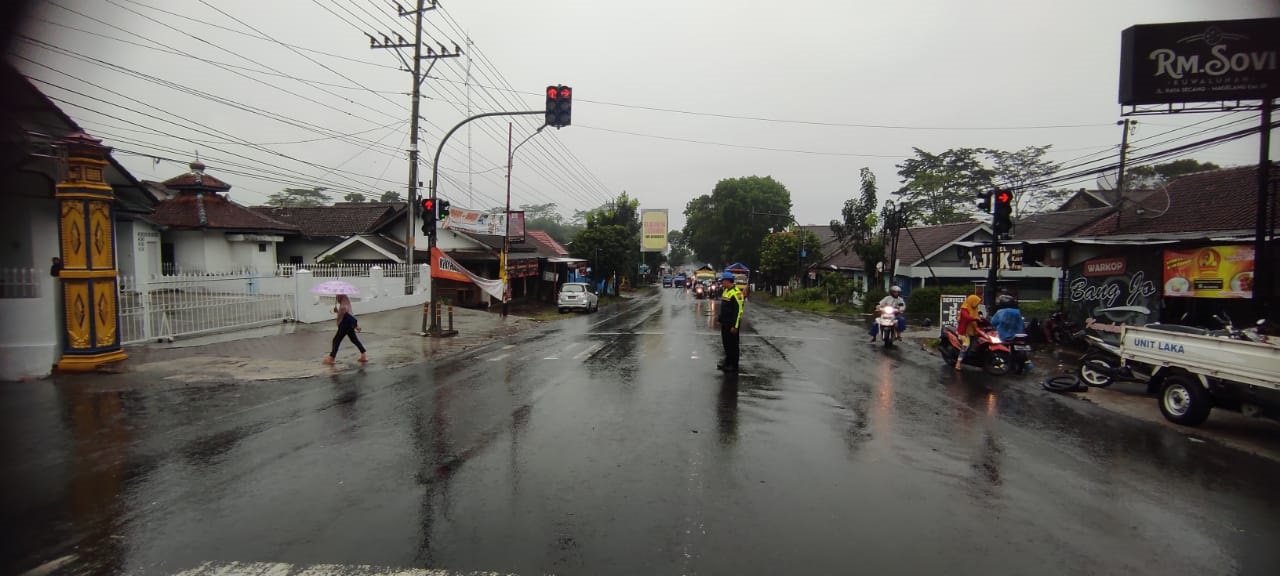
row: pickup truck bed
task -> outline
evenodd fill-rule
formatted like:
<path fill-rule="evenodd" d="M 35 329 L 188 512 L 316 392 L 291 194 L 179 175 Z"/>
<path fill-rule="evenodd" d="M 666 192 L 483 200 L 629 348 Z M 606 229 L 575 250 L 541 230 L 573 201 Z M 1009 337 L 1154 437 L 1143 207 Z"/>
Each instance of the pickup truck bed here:
<path fill-rule="evenodd" d="M 1172 331 L 1158 327 L 1135 327 L 1125 326 L 1122 333 L 1120 355 L 1125 362 L 1136 362 L 1153 367 L 1152 383 L 1160 387 L 1162 412 L 1170 420 L 1180 424 L 1195 425 L 1203 421 L 1213 406 L 1237 409 L 1253 414 L 1269 413 L 1280 414 L 1280 346 L 1181 331 Z"/>

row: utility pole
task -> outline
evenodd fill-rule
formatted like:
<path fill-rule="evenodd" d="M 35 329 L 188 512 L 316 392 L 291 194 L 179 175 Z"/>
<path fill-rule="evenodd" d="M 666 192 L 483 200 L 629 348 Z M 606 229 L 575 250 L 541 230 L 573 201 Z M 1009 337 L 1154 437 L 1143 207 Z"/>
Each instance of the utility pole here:
<path fill-rule="evenodd" d="M 370 49 L 393 49 L 412 76 L 410 137 L 406 221 L 406 263 L 405 286 L 406 294 L 411 294 L 413 287 L 412 274 L 415 246 L 415 207 L 417 203 L 417 191 L 420 186 L 418 171 L 419 148 L 418 143 L 421 85 L 437 59 L 461 56 L 462 52 L 455 43 L 453 53 L 449 53 L 443 45 L 439 45 L 440 52 L 428 47 L 426 56 L 422 55 L 423 14 L 438 7 L 436 0 L 417 0 L 415 10 L 406 10 L 397 3 L 397 10 L 400 17 L 413 16 L 415 20 L 414 40 L 410 43 L 397 33 L 395 42 L 383 33 L 381 41 L 369 33 Z M 413 48 L 412 63 L 408 61 L 401 50 L 407 48 Z M 424 74 L 420 63 L 424 60 L 432 60 L 431 65 Z"/>
<path fill-rule="evenodd" d="M 1136 122 L 1127 118 L 1115 124 L 1123 126 L 1122 139 L 1120 150 L 1117 180 L 1115 191 L 1116 196 L 1113 204 L 1117 212 L 1116 228 L 1119 228 L 1121 214 L 1120 214 L 1123 204 L 1125 189 L 1125 172 L 1127 159 L 1128 145 L 1128 139 L 1131 128 Z"/>
<path fill-rule="evenodd" d="M 1257 178 L 1257 209 L 1255 237 L 1255 266 L 1261 268 L 1255 274 L 1255 280 L 1253 288 L 1253 302 L 1257 319 L 1264 319 L 1274 311 L 1268 309 L 1267 299 L 1273 290 L 1272 281 L 1275 274 L 1268 250 L 1268 198 L 1271 183 L 1269 150 L 1271 142 L 1271 126 L 1274 98 L 1268 97 L 1262 101 L 1259 150 L 1259 162 Z"/>

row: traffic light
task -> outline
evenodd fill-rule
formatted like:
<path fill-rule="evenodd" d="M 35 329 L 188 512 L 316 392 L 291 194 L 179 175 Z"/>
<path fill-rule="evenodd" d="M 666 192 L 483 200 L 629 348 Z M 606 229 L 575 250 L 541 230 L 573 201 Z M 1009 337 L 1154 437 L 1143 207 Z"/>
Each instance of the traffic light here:
<path fill-rule="evenodd" d="M 438 219 L 443 220 L 449 216 L 450 206 L 450 202 L 446 200 L 440 200 L 438 204 Z"/>
<path fill-rule="evenodd" d="M 998 235 L 1005 235 L 1010 233 L 1013 228 L 1012 215 L 1012 201 L 1013 197 L 1011 192 L 1007 190 L 999 190 L 994 194 L 995 206 L 993 225 L 993 232 Z"/>
<path fill-rule="evenodd" d="M 422 231 L 424 235 L 429 236 L 434 235 L 436 228 L 435 224 L 437 216 L 436 213 L 437 204 L 435 198 L 425 198 L 420 201 L 420 211 L 422 222 Z"/>
<path fill-rule="evenodd" d="M 991 205 L 992 193 L 988 191 L 989 192 L 980 192 L 976 194 L 977 200 L 977 208 L 984 214 L 991 214 Z"/>
<path fill-rule="evenodd" d="M 570 87 L 560 85 L 558 86 L 547 86 L 546 94 L 545 125 L 560 128 L 571 124 L 572 91 Z"/>

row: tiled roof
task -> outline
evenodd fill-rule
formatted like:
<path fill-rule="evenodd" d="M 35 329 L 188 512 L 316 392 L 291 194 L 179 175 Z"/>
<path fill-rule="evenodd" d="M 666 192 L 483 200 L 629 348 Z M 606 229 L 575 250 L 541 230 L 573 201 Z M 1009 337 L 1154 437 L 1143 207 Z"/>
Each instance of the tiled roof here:
<path fill-rule="evenodd" d="M 1077 236 L 1100 236 L 1222 231 L 1251 229 L 1255 226 L 1257 185 L 1257 167 L 1247 166 L 1190 175 L 1175 179 L 1166 186 L 1168 195 L 1156 193 L 1139 202 L 1126 202 L 1121 210 L 1079 231 Z"/>
<path fill-rule="evenodd" d="M 570 255 L 568 251 L 546 232 L 541 230 L 527 230 L 526 233 L 527 238 L 531 238 L 547 248 L 557 256 L 565 256 Z"/>
<path fill-rule="evenodd" d="M 914 265 L 939 249 L 966 236 L 982 224 L 972 221 L 966 222 L 909 228 L 900 230 L 898 234 L 897 247 L 897 255 L 900 262 L 907 265 Z"/>
<path fill-rule="evenodd" d="M 812 233 L 819 239 L 821 251 L 824 259 L 815 265 L 819 267 L 829 267 L 834 266 L 838 268 L 861 270 L 864 265 L 859 256 L 852 249 L 847 249 L 829 225 L 808 225 L 800 227 Z"/>
<path fill-rule="evenodd" d="M 180 229 L 214 229 L 244 231 L 258 231 L 297 234 L 300 230 L 294 225 L 278 221 L 233 202 L 214 192 L 204 194 L 184 193 L 174 198 L 160 202 L 156 207 L 152 217 L 156 222 L 164 226 Z"/>
<path fill-rule="evenodd" d="M 163 182 L 164 186 L 177 190 L 198 190 L 225 191 L 231 189 L 230 185 L 214 177 L 204 173 L 205 165 L 196 160 L 190 164 L 191 171 L 169 179 Z"/>
<path fill-rule="evenodd" d="M 271 218 L 297 226 L 305 237 L 344 237 L 360 234 L 371 234 L 382 221 L 393 213 L 400 204 L 363 202 L 361 203 L 340 203 L 330 206 L 306 207 L 284 207 L 256 206 L 251 209 Z"/>
<path fill-rule="evenodd" d="M 1057 238 L 1067 237 L 1079 230 L 1096 222 L 1111 213 L 1112 209 L 1107 207 L 1066 211 L 1057 211 L 1032 214 L 1016 220 L 1012 233 L 1014 240 L 1023 240 Z"/>

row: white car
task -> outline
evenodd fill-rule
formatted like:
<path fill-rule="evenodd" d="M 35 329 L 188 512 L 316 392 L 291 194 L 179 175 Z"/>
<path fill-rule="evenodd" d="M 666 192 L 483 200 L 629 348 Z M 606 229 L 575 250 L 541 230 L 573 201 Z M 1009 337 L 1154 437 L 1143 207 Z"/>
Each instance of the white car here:
<path fill-rule="evenodd" d="M 591 292 L 587 283 L 567 283 L 562 286 L 557 298 L 559 310 L 562 314 L 571 309 L 577 309 L 592 312 L 598 310 L 598 296 Z"/>

